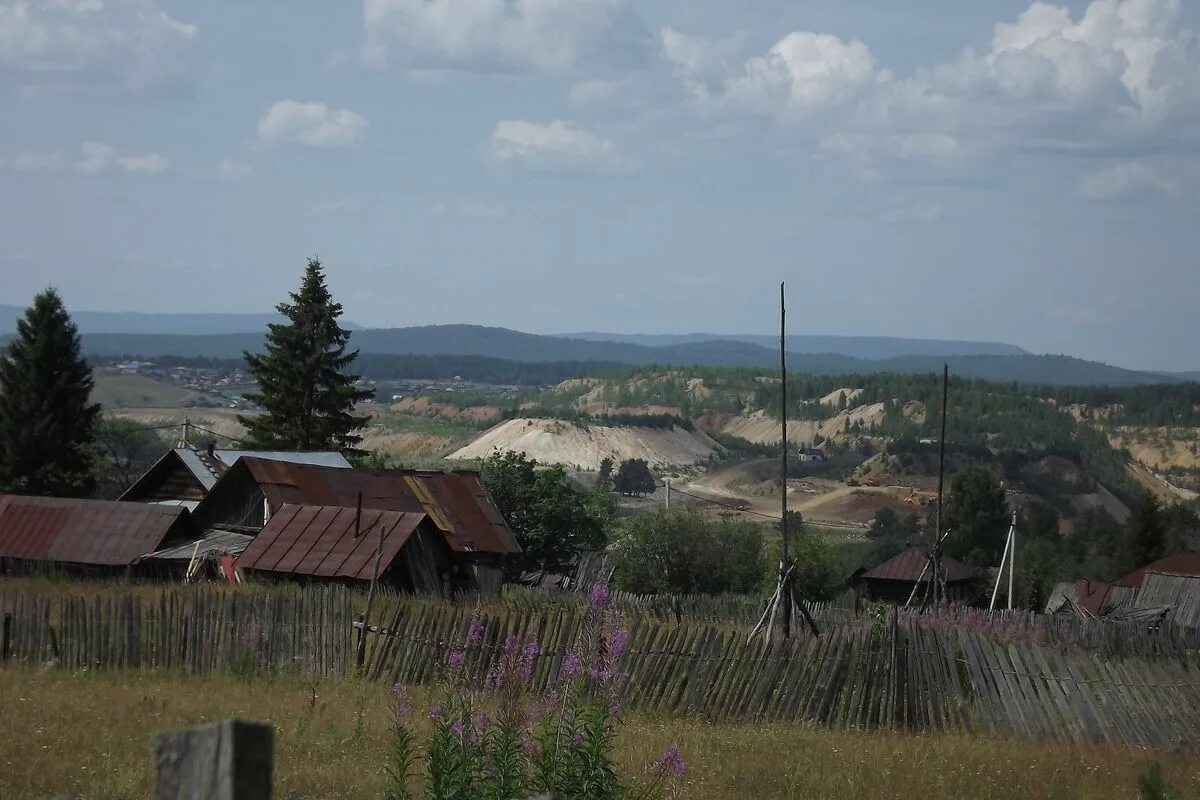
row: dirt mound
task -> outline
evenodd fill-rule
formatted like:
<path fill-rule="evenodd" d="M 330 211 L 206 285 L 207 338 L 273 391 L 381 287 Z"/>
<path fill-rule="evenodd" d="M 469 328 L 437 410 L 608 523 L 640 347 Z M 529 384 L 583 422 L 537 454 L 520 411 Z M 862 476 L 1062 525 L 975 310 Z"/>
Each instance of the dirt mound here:
<path fill-rule="evenodd" d="M 843 387 L 832 392 L 821 398 L 820 402 L 825 405 L 836 409 L 841 403 L 841 398 L 844 396 L 846 407 L 852 406 L 859 396 L 863 393 L 863 389 L 851 387 Z"/>
<path fill-rule="evenodd" d="M 1183 427 L 1163 428 L 1126 426 L 1118 429 L 1109 439 L 1114 448 L 1125 448 L 1139 462 L 1157 471 L 1192 470 L 1200 469 L 1200 429 Z"/>
<path fill-rule="evenodd" d="M 413 397 L 394 403 L 389 407 L 392 412 L 414 416 L 455 420 L 486 422 L 499 421 L 503 412 L 499 408 L 492 406 L 473 406 L 461 409 L 452 405 L 434 402 L 427 397 Z"/>
<path fill-rule="evenodd" d="M 522 452 L 541 462 L 562 464 L 589 471 L 596 470 L 603 458 L 610 457 L 618 462 L 632 458 L 643 458 L 655 467 L 685 467 L 704 462 L 713 455 L 717 445 L 702 431 L 688 431 L 678 427 L 665 428 L 612 427 L 596 425 L 583 426 L 558 420 L 520 418 L 507 421 L 488 430 L 469 444 L 446 457 L 451 460 L 476 460 L 485 458 L 496 450 Z"/>
<path fill-rule="evenodd" d="M 403 461 L 407 459 L 436 459 L 462 441 L 462 437 L 450 437 L 430 433 L 408 432 L 391 432 L 378 428 L 369 428 L 362 432 L 363 438 L 360 448 L 368 451 L 384 453 L 398 457 Z"/>
<path fill-rule="evenodd" d="M 905 417 L 916 424 L 920 425 L 925 422 L 927 414 L 925 404 L 919 401 L 909 401 L 903 405 L 901 410 Z"/>

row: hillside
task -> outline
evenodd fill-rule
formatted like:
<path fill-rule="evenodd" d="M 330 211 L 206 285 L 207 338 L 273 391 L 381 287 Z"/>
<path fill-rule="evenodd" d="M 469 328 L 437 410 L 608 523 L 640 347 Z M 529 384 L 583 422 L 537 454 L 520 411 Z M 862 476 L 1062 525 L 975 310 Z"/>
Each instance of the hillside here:
<path fill-rule="evenodd" d="M 909 356 L 1006 355 L 1029 355 L 1023 348 L 1003 343 L 874 336 L 790 335 L 786 337 L 786 347 L 791 352 L 805 354 L 837 354 L 865 360 L 876 360 Z M 752 344 L 774 350 L 778 348 L 778 337 L 761 335 L 696 333 L 684 334 L 620 334 L 596 332 L 558 334 L 562 337 L 594 341 L 608 341 L 659 347 L 715 341 L 729 341 Z"/>
<path fill-rule="evenodd" d="M 72 318 L 81 333 L 162 334 L 197 335 L 254 332 L 265 330 L 267 324 L 281 321 L 278 314 L 254 313 L 167 313 L 72 311 Z M 16 332 L 16 321 L 26 312 L 22 306 L 0 305 L 0 335 Z M 343 321 L 342 326 L 353 329 L 361 327 L 353 323 Z"/>
<path fill-rule="evenodd" d="M 594 471 L 606 456 L 618 462 L 634 458 L 646 459 L 654 467 L 687 467 L 703 463 L 712 457 L 717 448 L 716 443 L 702 432 L 679 428 L 614 427 L 591 424 L 585 425 L 560 420 L 517 418 L 502 423 L 490 429 L 466 446 L 446 456 L 451 460 L 481 460 L 497 450 L 522 452 L 543 463 L 559 463 L 579 469 Z"/>
<path fill-rule="evenodd" d="M 179 387 L 139 375 L 107 374 L 98 372 L 94 374 L 95 386 L 91 398 L 92 402 L 100 403 L 105 409 L 118 408 L 143 408 L 152 407 L 169 408 L 184 407 L 192 404 L 199 398 L 195 393 Z"/>
<path fill-rule="evenodd" d="M 376 370 L 387 371 L 386 356 L 423 356 L 446 355 L 500 359 L 515 362 L 589 362 L 593 364 L 707 366 L 773 368 L 778 362 L 778 352 L 751 342 L 720 339 L 656 346 L 619 342 L 582 340 L 524 333 L 500 328 L 465 325 L 444 325 L 406 328 L 358 330 L 351 336 L 351 345 L 368 357 Z M 956 375 L 1000 382 L 1016 382 L 1029 385 L 1131 386 L 1169 381 L 1162 375 L 1134 371 L 1065 356 L 1043 355 L 968 355 L 946 356 L 911 355 L 871 360 L 833 353 L 792 353 L 788 354 L 790 370 L 821 375 L 846 375 L 884 373 L 919 374 L 939 371 L 946 361 Z M 201 336 L 95 333 L 83 335 L 83 348 L 88 355 L 113 357 L 123 355 L 240 358 L 244 351 L 261 349 L 262 334 L 234 333 Z"/>

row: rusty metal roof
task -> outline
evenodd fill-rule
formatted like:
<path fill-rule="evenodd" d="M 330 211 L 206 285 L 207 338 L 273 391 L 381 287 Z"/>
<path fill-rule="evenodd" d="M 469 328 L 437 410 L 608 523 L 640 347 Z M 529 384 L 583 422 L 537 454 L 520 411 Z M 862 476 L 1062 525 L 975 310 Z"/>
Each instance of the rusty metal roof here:
<path fill-rule="evenodd" d="M 410 537 L 427 517 L 425 513 L 370 509 L 363 509 L 359 536 L 355 536 L 356 508 L 287 504 L 274 514 L 263 529 L 250 543 L 236 561 L 236 569 L 371 580 L 379 528 L 384 529 L 380 567 L 381 573 L 396 558 Z"/>
<path fill-rule="evenodd" d="M 862 577 L 867 579 L 912 582 L 919 581 L 929 559 L 928 552 L 918 547 L 912 547 L 864 573 Z M 947 582 L 973 580 L 978 574 L 975 569 L 949 557 L 943 556 L 941 560 L 946 573 Z"/>
<path fill-rule="evenodd" d="M 1183 552 L 1164 557 L 1148 564 L 1114 581 L 1114 585 L 1128 587 L 1142 587 L 1146 576 L 1150 572 L 1170 573 L 1182 575 L 1200 575 L 1200 552 Z"/>
<path fill-rule="evenodd" d="M 144 554 L 159 549 L 172 534 L 182 534 L 188 513 L 187 508 L 128 502 L 0 495 L 0 557 L 40 561 L 117 566 L 130 564 Z"/>
<path fill-rule="evenodd" d="M 452 550 L 504 554 L 521 552 L 514 535 L 477 474 L 392 470 L 343 469 L 243 457 L 239 462 L 248 468 L 272 507 L 295 504 L 355 507 L 360 491 L 364 508 L 425 513 L 444 534 Z"/>

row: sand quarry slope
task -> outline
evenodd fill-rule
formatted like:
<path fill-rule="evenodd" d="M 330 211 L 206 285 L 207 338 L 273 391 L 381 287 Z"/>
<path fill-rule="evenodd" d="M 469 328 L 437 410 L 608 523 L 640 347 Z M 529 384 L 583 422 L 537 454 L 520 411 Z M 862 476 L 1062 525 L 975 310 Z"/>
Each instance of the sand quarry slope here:
<path fill-rule="evenodd" d="M 611 427 L 596 425 L 583 426 L 558 420 L 518 418 L 504 422 L 488 430 L 468 445 L 446 456 L 451 460 L 476 460 L 485 458 L 496 450 L 522 452 L 541 462 L 562 464 L 584 470 L 597 470 L 603 457 L 611 457 L 617 462 L 633 458 L 645 459 L 653 466 L 685 467 L 704 462 L 714 453 L 717 446 L 704 432 L 674 428 Z"/>

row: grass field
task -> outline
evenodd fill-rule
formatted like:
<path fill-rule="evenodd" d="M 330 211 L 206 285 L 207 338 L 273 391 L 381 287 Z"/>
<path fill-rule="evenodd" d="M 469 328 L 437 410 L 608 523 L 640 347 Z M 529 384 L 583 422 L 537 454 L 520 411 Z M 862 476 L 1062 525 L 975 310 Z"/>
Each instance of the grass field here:
<path fill-rule="evenodd" d="M 154 380 L 145 376 L 94 372 L 95 386 L 91 399 L 106 408 L 173 408 L 185 406 L 196 397 L 195 393 L 170 384 Z"/>
<path fill-rule="evenodd" d="M 7 731 L 0 738 L 0 798 L 15 800 L 71 793 L 88 800 L 149 797 L 152 784 L 151 740 L 156 731 L 235 717 L 270 721 L 276 728 L 276 797 L 372 799 L 382 795 L 388 713 L 385 687 L 349 682 L 313 684 L 291 679 L 198 679 L 163 674 L 77 673 L 12 669 L 0 673 L 0 716 Z M 786 798 L 854 800 L 912 797 L 933 800 L 1052 798 L 1135 798 L 1136 777 L 1149 757 L 1145 752 L 1098 747 L 1079 748 L 963 736 L 939 737 L 887 733 L 862 734 L 792 726 L 713 726 L 697 720 L 667 720 L 631 715 L 619 735 L 618 757 L 624 769 L 635 773 L 670 744 L 680 745 L 690 766 L 680 788 L 680 796 L 700 798 Z M 1200 760 L 1193 754 L 1154 754 L 1183 798 L 1200 793 Z"/>

